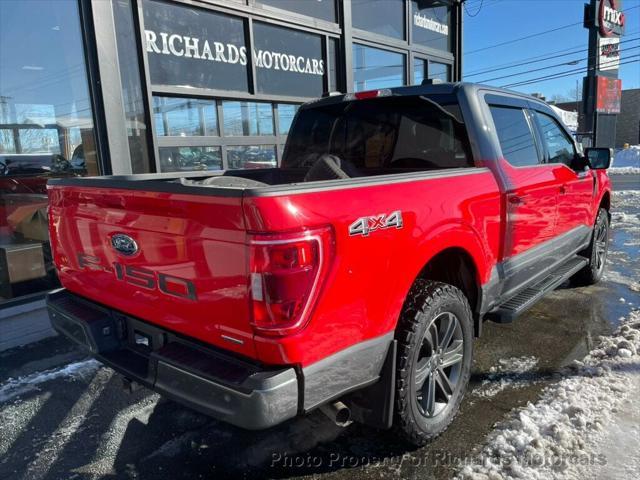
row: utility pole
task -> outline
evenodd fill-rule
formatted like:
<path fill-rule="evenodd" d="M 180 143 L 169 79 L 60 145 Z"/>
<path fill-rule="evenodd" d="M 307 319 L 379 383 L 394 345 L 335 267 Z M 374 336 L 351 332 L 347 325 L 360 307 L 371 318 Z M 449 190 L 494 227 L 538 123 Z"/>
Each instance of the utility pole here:
<path fill-rule="evenodd" d="M 591 0 L 584 7 L 584 27 L 589 30 L 588 54 L 588 66 L 587 75 L 583 81 L 583 109 L 585 116 L 585 129 L 590 135 L 592 146 L 611 147 L 615 146 L 615 132 L 617 115 L 620 111 L 621 89 L 621 82 L 618 78 L 618 73 L 620 56 L 619 45 L 624 29 L 625 18 L 622 12 L 621 0 Z"/>

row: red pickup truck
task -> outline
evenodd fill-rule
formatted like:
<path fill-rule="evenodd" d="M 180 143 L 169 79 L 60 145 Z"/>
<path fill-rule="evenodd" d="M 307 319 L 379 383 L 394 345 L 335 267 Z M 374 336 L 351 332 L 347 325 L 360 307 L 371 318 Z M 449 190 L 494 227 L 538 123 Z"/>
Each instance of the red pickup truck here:
<path fill-rule="evenodd" d="M 263 429 L 319 408 L 342 425 L 352 419 L 382 428 L 393 427 L 409 441 L 420 445 L 442 432 L 456 415 L 469 379 L 474 337 L 480 335 L 483 320 L 508 322 L 570 277 L 585 285 L 600 280 L 607 255 L 611 191 L 607 171 L 611 156 L 610 149 L 587 149 L 583 155 L 549 106 L 535 98 L 489 87 L 464 83 L 405 87 L 331 96 L 303 105 L 295 117 L 279 168 L 232 170 L 214 173 L 168 174 L 55 179 L 49 182 L 51 243 L 63 289 L 49 295 L 48 306 L 54 327 L 129 379 L 222 420 L 248 429 Z"/>

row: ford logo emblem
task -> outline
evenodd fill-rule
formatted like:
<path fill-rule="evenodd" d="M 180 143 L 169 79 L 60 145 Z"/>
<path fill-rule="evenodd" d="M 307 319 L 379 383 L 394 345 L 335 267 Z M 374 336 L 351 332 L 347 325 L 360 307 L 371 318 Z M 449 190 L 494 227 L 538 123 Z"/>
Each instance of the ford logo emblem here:
<path fill-rule="evenodd" d="M 138 246 L 134 239 L 128 235 L 122 234 L 116 234 L 111 237 L 111 244 L 114 249 L 119 253 L 126 256 L 130 256 L 136 254 L 138 251 Z"/>

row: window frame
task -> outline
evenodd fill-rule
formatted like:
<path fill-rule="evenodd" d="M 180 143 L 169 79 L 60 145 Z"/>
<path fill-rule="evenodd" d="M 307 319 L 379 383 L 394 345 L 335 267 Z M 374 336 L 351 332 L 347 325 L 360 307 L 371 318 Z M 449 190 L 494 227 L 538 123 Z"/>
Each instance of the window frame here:
<path fill-rule="evenodd" d="M 298 104 L 291 102 L 266 102 L 258 99 L 216 98 L 205 98 L 214 103 L 217 115 L 218 135 L 214 136 L 209 135 L 195 136 L 155 136 L 158 149 L 164 147 L 221 147 L 222 166 L 223 170 L 229 169 L 227 153 L 228 147 L 241 146 L 275 146 L 277 166 L 281 162 L 283 151 L 283 146 L 286 142 L 287 135 L 281 134 L 280 129 L 279 104 Z M 274 125 L 274 135 L 258 135 L 246 136 L 224 135 L 224 110 L 222 105 L 223 101 L 249 101 L 271 105 Z M 160 96 L 191 99 L 195 97 L 162 95 Z M 158 165 L 158 173 L 163 173 Z M 153 121 L 155 131 L 155 117 Z"/>
<path fill-rule="evenodd" d="M 403 74 L 402 84 L 395 87 L 385 87 L 388 88 L 394 88 L 409 85 L 409 81 L 408 72 L 410 68 L 413 72 L 413 66 L 409 67 L 410 56 L 406 50 L 383 46 L 366 40 L 354 39 L 351 45 L 351 48 L 352 70 L 354 70 L 353 56 L 353 50 L 356 45 L 367 48 L 401 55 L 403 61 L 402 76 Z M 355 88 L 356 81 L 354 72 L 353 76 L 353 80 L 350 91 L 356 91 Z"/>
<path fill-rule="evenodd" d="M 544 165 L 548 165 L 544 160 L 544 154 L 539 133 L 536 127 L 535 122 L 531 115 L 527 102 L 511 101 L 502 102 L 499 100 L 495 101 L 495 98 L 503 98 L 507 99 L 510 97 L 498 97 L 494 95 L 490 95 L 485 98 L 488 111 L 493 127 L 498 146 L 502 157 L 512 168 L 527 168 L 536 167 Z M 504 154 L 501 141 L 498 134 L 498 130 L 491 109 L 494 108 L 499 108 L 516 110 L 520 110 L 523 114 L 526 124 L 527 124 L 538 159 L 536 163 L 525 165 L 516 165 L 511 163 Z"/>
<path fill-rule="evenodd" d="M 208 89 L 193 87 L 159 85 L 151 83 L 148 56 L 145 50 L 141 48 L 140 69 L 144 77 L 143 85 L 148 93 L 145 107 L 149 113 L 151 137 L 153 146 L 155 172 L 162 173 L 159 151 L 160 147 L 202 146 L 219 146 L 221 150 L 223 171 L 228 169 L 227 146 L 274 145 L 277 165 L 281 162 L 286 136 L 279 133 L 279 117 L 277 107 L 278 103 L 303 104 L 312 98 L 259 93 L 257 89 L 255 66 L 252 58 L 255 45 L 253 21 L 318 35 L 321 37 L 321 53 L 326 65 L 329 65 L 330 39 L 334 38 L 343 43 L 344 39 L 339 7 L 337 14 L 340 23 L 336 24 L 319 19 L 265 5 L 258 1 L 238 2 L 238 6 L 207 3 L 194 4 L 188 0 L 172 0 L 181 6 L 231 15 L 243 21 L 248 55 L 248 91 L 239 91 Z M 155 127 L 153 96 L 163 96 L 179 98 L 192 98 L 215 101 L 218 120 L 219 136 L 196 136 L 184 137 L 158 136 Z M 225 136 L 223 132 L 224 119 L 221 101 L 269 102 L 272 106 L 274 126 L 274 136 Z M 137 0 L 133 10 L 136 15 L 139 41 L 143 42 L 142 34 L 145 30 L 144 25 L 144 8 L 142 0 Z M 329 91 L 329 69 L 327 68 L 323 80 L 323 91 Z M 344 63 L 340 47 L 336 51 L 338 58 L 332 60 L 339 66 Z M 343 89 L 340 77 L 338 77 L 338 87 Z"/>
<path fill-rule="evenodd" d="M 429 79 L 430 65 L 435 62 L 436 63 L 447 65 L 449 69 L 449 80 L 447 81 L 452 81 L 454 69 L 454 60 L 438 56 L 431 55 L 427 55 L 420 53 L 412 52 L 411 57 L 411 64 L 410 81 L 407 85 L 421 85 L 415 82 L 415 61 L 420 60 L 426 62 L 427 66 L 427 70 L 426 75 L 423 80 Z"/>
<path fill-rule="evenodd" d="M 563 162 L 551 162 L 549 146 L 545 138 L 541 125 L 537 116 L 539 115 L 543 115 L 547 117 L 552 121 L 572 147 L 573 153 L 573 159 L 575 159 L 578 154 L 576 146 L 571 136 L 557 119 L 551 115 L 538 109 L 532 109 L 530 110 L 534 126 L 537 130 L 544 156 L 543 163 L 549 165 L 565 165 L 570 168 L 572 167 Z"/>
<path fill-rule="evenodd" d="M 322 38 L 322 55 L 326 65 L 336 63 L 336 85 L 331 84 L 330 67 L 323 77 L 323 91 L 351 91 L 354 84 L 352 50 L 355 43 L 403 54 L 405 59 L 404 85 L 411 85 L 414 77 L 413 65 L 414 57 L 447 64 L 450 72 L 450 80 L 455 81 L 459 76 L 461 53 L 461 28 L 462 6 L 451 0 L 452 9 L 450 22 L 451 48 L 445 51 L 414 43 L 412 36 L 412 0 L 403 0 L 404 38 L 400 39 L 373 33 L 353 27 L 351 1 L 335 0 L 336 22 L 329 21 L 265 4 L 258 0 L 223 1 L 219 0 L 171 0 L 174 4 L 231 15 L 244 20 L 245 38 L 249 56 L 248 68 L 249 86 L 247 92 L 195 88 L 151 84 L 147 54 L 144 48 L 144 11 L 143 0 L 131 0 L 135 26 L 137 33 L 137 54 L 142 80 L 142 88 L 145 99 L 144 107 L 149 125 L 147 129 L 151 156 L 151 170 L 160 172 L 159 147 L 161 142 L 167 142 L 156 135 L 153 114 L 153 95 L 166 95 L 176 97 L 196 97 L 212 99 L 225 99 L 303 104 L 311 98 L 258 93 L 255 84 L 255 67 L 251 59 L 254 46 L 253 25 L 255 21 L 318 35 Z M 281 159 L 285 137 L 276 139 L 277 158 Z M 329 59 L 331 41 L 337 41 L 336 59 Z M 102 85 L 101 90 L 112 93 L 113 88 Z M 100 0 L 77 0 L 94 5 Z"/>

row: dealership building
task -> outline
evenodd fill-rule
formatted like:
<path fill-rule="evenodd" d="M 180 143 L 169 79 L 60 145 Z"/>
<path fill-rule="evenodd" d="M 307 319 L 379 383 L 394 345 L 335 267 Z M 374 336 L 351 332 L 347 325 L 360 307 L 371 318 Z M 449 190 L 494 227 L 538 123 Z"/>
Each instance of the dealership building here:
<path fill-rule="evenodd" d="M 300 104 L 331 92 L 350 92 L 435 81 L 455 81 L 461 77 L 462 5 L 458 0 L 1 0 L 0 5 L 0 311 L 38 298 L 57 285 L 47 238 L 46 179 L 66 175 L 128 174 L 268 167 L 278 164 L 294 114 Z"/>

